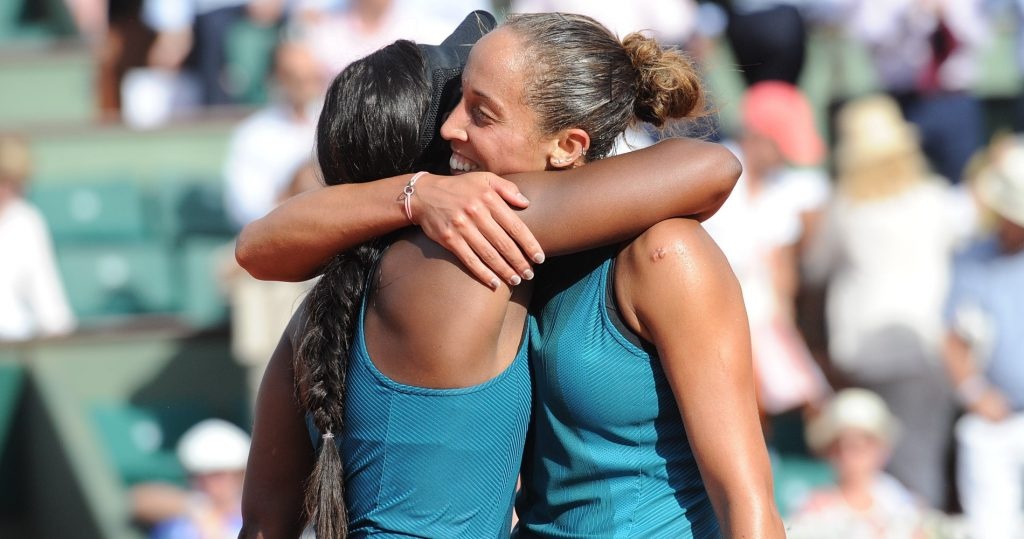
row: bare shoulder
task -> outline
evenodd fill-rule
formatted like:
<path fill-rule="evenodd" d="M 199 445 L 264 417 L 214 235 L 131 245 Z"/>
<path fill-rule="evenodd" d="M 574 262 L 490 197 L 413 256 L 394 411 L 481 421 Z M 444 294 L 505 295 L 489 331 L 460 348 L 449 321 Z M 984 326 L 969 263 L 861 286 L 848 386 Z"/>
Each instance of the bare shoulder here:
<path fill-rule="evenodd" d="M 644 338 L 657 343 L 658 328 L 679 332 L 679 327 L 695 327 L 723 317 L 738 320 L 743 304 L 738 282 L 728 261 L 716 243 L 698 222 L 688 219 L 672 219 L 657 224 L 638 237 L 621 252 L 617 260 L 615 280 L 615 293 L 623 318 L 630 327 Z"/>
<path fill-rule="evenodd" d="M 621 252 L 619 259 L 624 269 L 631 278 L 654 277 L 667 273 L 678 276 L 687 275 L 698 277 L 706 273 L 715 273 L 721 271 L 731 271 L 728 262 L 718 246 L 697 220 L 678 218 L 663 221 L 653 226 L 639 236 Z"/>

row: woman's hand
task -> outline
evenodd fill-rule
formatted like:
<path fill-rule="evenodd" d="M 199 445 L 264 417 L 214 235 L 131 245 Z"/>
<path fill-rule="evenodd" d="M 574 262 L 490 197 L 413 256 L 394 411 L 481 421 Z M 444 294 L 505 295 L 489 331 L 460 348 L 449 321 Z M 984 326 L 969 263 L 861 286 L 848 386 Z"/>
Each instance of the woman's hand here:
<path fill-rule="evenodd" d="M 497 287 L 499 279 L 513 286 L 534 277 L 531 262 L 540 263 L 545 259 L 538 241 L 512 208 L 524 209 L 530 204 L 514 183 L 488 172 L 473 172 L 454 176 L 426 175 L 416 183 L 416 191 L 411 201 L 413 221 L 420 226 L 428 237 L 454 254 L 474 277 L 492 288 Z"/>

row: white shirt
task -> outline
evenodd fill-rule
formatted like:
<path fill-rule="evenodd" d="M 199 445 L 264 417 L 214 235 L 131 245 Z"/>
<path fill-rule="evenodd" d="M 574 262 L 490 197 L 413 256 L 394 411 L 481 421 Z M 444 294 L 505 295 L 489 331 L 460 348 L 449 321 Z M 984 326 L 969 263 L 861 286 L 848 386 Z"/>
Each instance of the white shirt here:
<path fill-rule="evenodd" d="M 242 122 L 232 134 L 223 171 L 226 183 L 225 202 L 228 213 L 234 223 L 240 227 L 265 215 L 277 205 L 279 195 L 290 182 L 295 171 L 306 161 L 314 158 L 315 130 L 319 106 L 311 106 L 304 118 L 299 119 L 283 105 L 274 105 L 259 111 Z"/>
<path fill-rule="evenodd" d="M 819 281 L 828 276 L 826 319 L 828 325 L 830 354 L 837 366 L 850 370 L 878 365 L 922 351 L 937 358 L 942 332 L 942 308 L 949 284 L 952 258 L 956 246 L 971 233 L 973 219 L 963 207 L 971 205 L 965 195 L 948 187 L 944 180 L 936 178 L 913 186 L 901 193 L 875 200 L 855 201 L 839 196 L 827 212 L 819 234 L 806 255 L 804 269 L 809 280 Z M 907 350 L 908 343 L 921 348 Z"/>
<path fill-rule="evenodd" d="M 19 197 L 0 207 L 0 275 L 0 341 L 21 340 L 42 336 L 65 333 L 72 330 L 75 324 L 56 265 L 53 249 L 48 229 L 39 211 Z"/>

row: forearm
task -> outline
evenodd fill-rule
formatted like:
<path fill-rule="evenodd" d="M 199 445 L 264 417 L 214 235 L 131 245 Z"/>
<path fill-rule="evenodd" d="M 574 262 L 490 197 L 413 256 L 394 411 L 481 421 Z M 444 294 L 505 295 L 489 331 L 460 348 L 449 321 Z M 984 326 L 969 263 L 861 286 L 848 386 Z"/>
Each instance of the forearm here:
<path fill-rule="evenodd" d="M 235 254 L 239 264 L 256 278 L 266 280 L 301 281 L 314 276 L 327 260 L 335 254 L 369 240 L 410 225 L 398 198 L 411 175 L 404 175 L 372 182 L 332 186 L 299 195 L 286 201 L 264 217 L 251 223 L 244 228 L 237 239 Z"/>
<path fill-rule="evenodd" d="M 736 157 L 721 145 L 689 139 L 668 139 L 648 148 L 596 162 L 570 171 L 516 176 L 512 178 L 531 201 L 530 207 L 519 214 L 548 254 L 564 254 L 630 239 L 658 222 L 675 217 L 689 217 L 701 220 L 714 214 L 730 194 L 742 170 Z"/>
<path fill-rule="evenodd" d="M 739 496 L 730 496 L 728 501 L 716 505 L 716 514 L 719 519 L 722 537 L 741 539 L 752 539 L 781 538 L 785 537 L 785 531 L 780 517 L 775 509 L 775 505 L 762 497 L 749 497 L 741 500 Z"/>

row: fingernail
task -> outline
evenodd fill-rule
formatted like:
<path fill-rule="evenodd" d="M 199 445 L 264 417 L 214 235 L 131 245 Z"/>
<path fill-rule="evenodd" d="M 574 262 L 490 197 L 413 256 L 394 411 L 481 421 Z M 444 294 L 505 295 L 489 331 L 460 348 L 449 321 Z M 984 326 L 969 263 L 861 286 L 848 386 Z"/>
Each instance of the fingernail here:
<path fill-rule="evenodd" d="M 522 203 L 527 204 L 529 203 L 529 200 L 522 193 L 518 193 L 517 195 L 517 199 Z"/>
<path fill-rule="evenodd" d="M 543 263 L 545 260 L 545 255 L 542 253 L 536 253 L 533 257 L 534 262 L 539 263 Z"/>
<path fill-rule="evenodd" d="M 523 274 L 523 278 L 526 280 L 531 280 L 533 279 L 535 275 L 533 271 L 531 270 L 526 270 Z"/>
<path fill-rule="evenodd" d="M 496 277 L 490 281 L 490 285 L 492 289 L 497 289 L 500 283 L 500 280 Z"/>
<path fill-rule="evenodd" d="M 514 286 L 519 285 L 522 281 L 522 280 L 518 275 L 514 275 L 510 280 L 510 283 Z"/>

